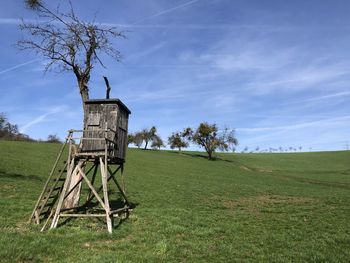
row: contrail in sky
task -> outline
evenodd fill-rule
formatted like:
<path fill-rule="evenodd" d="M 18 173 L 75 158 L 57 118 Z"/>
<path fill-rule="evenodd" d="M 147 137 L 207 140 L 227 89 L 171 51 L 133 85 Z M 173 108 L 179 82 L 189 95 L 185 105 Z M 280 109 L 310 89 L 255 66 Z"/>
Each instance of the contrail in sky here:
<path fill-rule="evenodd" d="M 199 1 L 200 0 L 193 0 L 191 1 L 190 1 L 180 5 L 167 9 L 164 10 L 150 16 L 148 16 L 144 18 L 138 20 L 130 24 L 133 25 L 134 25 L 149 19 L 160 16 L 162 15 L 173 11 L 184 7 L 190 5 Z"/>
<path fill-rule="evenodd" d="M 27 123 L 20 127 L 20 131 L 21 133 L 25 133 L 27 129 L 34 125 L 42 122 L 45 121 L 46 118 L 51 115 L 64 111 L 65 107 L 64 105 L 60 106 L 55 106 L 52 108 L 47 112 L 37 117 L 31 121 Z"/>
<path fill-rule="evenodd" d="M 28 64 L 34 63 L 35 62 L 40 60 L 38 59 L 34 59 L 27 62 L 23 63 L 22 63 L 6 69 L 1 71 L 0 70 L 0 74 L 4 74 L 5 73 L 13 70 L 24 66 Z"/>

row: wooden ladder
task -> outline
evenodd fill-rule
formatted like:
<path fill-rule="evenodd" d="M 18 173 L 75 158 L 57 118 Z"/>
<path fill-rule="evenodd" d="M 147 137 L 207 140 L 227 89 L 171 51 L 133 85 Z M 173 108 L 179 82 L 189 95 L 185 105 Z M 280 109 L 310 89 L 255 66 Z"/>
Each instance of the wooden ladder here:
<path fill-rule="evenodd" d="M 35 205 L 31 215 L 29 221 L 30 222 L 34 221 L 36 224 L 40 224 L 43 219 L 49 219 L 54 211 L 54 208 L 57 202 L 63 187 L 67 174 L 67 162 L 65 159 L 63 162 L 62 157 L 63 153 L 68 141 L 70 138 L 68 136 L 61 148 L 60 151 L 52 168 L 48 178 L 38 199 Z"/>

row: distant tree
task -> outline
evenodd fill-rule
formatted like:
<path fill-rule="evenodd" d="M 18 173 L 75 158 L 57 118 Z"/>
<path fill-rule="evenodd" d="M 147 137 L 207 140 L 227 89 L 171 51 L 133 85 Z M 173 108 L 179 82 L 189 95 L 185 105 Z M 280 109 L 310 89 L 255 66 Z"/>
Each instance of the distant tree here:
<path fill-rule="evenodd" d="M 61 143 L 61 141 L 57 135 L 53 135 L 52 134 L 48 135 L 46 142 L 51 143 Z"/>
<path fill-rule="evenodd" d="M 299 150 L 301 153 L 302 149 L 302 146 L 299 146 Z"/>
<path fill-rule="evenodd" d="M 40 56 L 47 60 L 45 71 L 51 68 L 55 67 L 60 71 L 69 71 L 73 72 L 76 78 L 84 108 L 84 102 L 89 99 L 89 90 L 88 86 L 91 72 L 95 64 L 99 64 L 104 67 L 100 55 L 105 54 L 119 61 L 121 57 L 120 52 L 112 45 L 112 40 L 120 37 L 124 38 L 123 32 L 118 31 L 115 27 L 111 27 L 104 25 L 99 25 L 93 21 L 89 22 L 81 20 L 74 11 L 71 2 L 67 12 L 61 12 L 59 8 L 52 10 L 45 5 L 43 0 L 25 0 L 26 7 L 36 13 L 38 17 L 41 21 L 35 22 L 24 22 L 20 25 L 20 29 L 28 33 L 29 37 L 18 41 L 17 44 L 20 50 L 26 50 L 33 51 Z M 45 20 L 44 24 L 42 20 Z"/>
<path fill-rule="evenodd" d="M 0 139 L 6 140 L 10 140 L 29 141 L 35 141 L 32 139 L 27 135 L 20 133 L 17 125 L 11 124 L 7 119 L 5 114 L 4 113 L 0 113 Z"/>
<path fill-rule="evenodd" d="M 155 135 L 152 141 L 151 147 L 154 149 L 160 149 L 161 147 L 165 147 L 165 145 L 163 141 L 160 136 L 156 135 Z"/>
<path fill-rule="evenodd" d="M 230 130 L 226 128 L 222 131 L 219 131 L 216 124 L 209 124 L 205 122 L 200 124 L 198 128 L 194 132 L 189 128 L 187 129 L 187 133 L 186 135 L 189 140 L 198 145 L 204 148 L 208 155 L 208 159 L 213 159 L 213 153 L 218 149 L 222 151 L 227 151 L 237 145 L 238 141 L 235 136 L 234 130 Z"/>
<path fill-rule="evenodd" d="M 260 148 L 258 145 L 255 149 L 256 152 L 259 152 Z"/>
<path fill-rule="evenodd" d="M 243 150 L 243 152 L 248 152 L 249 147 L 248 149 L 247 145 Z"/>
<path fill-rule="evenodd" d="M 146 150 L 149 143 L 150 142 L 156 139 L 156 134 L 157 130 L 155 126 L 153 126 L 149 129 L 146 128 L 141 131 L 140 134 L 141 137 L 145 143 L 144 149 Z"/>
<path fill-rule="evenodd" d="M 188 135 L 189 130 L 185 130 L 182 132 L 178 132 L 172 133 L 172 135 L 168 137 L 168 143 L 171 149 L 175 149 L 176 147 L 181 153 L 181 149 L 184 148 L 188 147 L 189 144 L 188 143 L 186 140 L 186 135 Z"/>
<path fill-rule="evenodd" d="M 128 134 L 127 143 L 127 145 L 134 143 L 135 137 L 134 139 L 135 135 L 133 134 Z"/>
<path fill-rule="evenodd" d="M 136 132 L 134 135 L 133 140 L 133 144 L 139 148 L 142 146 L 143 140 L 143 136 L 142 132 Z"/>

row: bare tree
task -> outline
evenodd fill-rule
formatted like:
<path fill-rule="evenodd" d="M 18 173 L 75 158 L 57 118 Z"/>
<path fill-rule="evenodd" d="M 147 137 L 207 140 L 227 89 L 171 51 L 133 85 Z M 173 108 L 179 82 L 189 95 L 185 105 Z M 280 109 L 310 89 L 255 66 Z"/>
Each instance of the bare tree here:
<path fill-rule="evenodd" d="M 89 88 L 88 86 L 92 69 L 97 63 L 105 67 L 100 57 L 103 53 L 119 61 L 121 57 L 120 53 L 113 45 L 112 40 L 124 37 L 123 33 L 119 31 L 114 27 L 105 26 L 95 23 L 95 21 L 87 22 L 80 19 L 75 13 L 71 2 L 70 1 L 68 11 L 61 12 L 58 6 L 55 10 L 49 9 L 42 0 L 24 0 L 27 8 L 35 12 L 39 20 L 36 22 L 22 22 L 19 28 L 27 34 L 26 38 L 20 40 L 16 43 L 20 50 L 26 50 L 33 51 L 38 55 L 44 58 L 46 63 L 45 68 L 45 72 L 50 69 L 54 68 L 61 72 L 67 71 L 74 72 L 82 101 L 83 108 L 85 114 L 85 103 L 89 98 Z M 80 190 L 74 192 L 66 201 L 66 207 L 72 207 L 77 203 Z M 75 184 L 77 180 L 72 180 L 70 186 Z"/>
<path fill-rule="evenodd" d="M 89 99 L 89 90 L 88 86 L 90 78 L 91 71 L 96 63 L 105 67 L 100 58 L 100 54 L 105 54 L 119 61 L 121 58 L 120 52 L 112 45 L 112 39 L 124 38 L 124 33 L 119 31 L 114 27 L 108 27 L 97 24 L 93 21 L 89 22 L 82 21 L 75 13 L 71 2 L 69 2 L 70 6 L 69 11 L 65 12 L 61 12 L 58 7 L 54 12 L 45 6 L 42 0 L 25 0 L 26 6 L 31 10 L 36 13 L 40 21 L 34 23 L 30 22 L 22 22 L 19 29 L 28 33 L 29 37 L 18 41 L 17 44 L 20 50 L 26 50 L 33 51 L 42 57 L 47 60 L 45 71 L 54 67 L 61 71 L 72 71 L 75 75 L 84 108 L 84 102 Z"/>
<path fill-rule="evenodd" d="M 62 143 L 59 137 L 55 134 L 51 134 L 49 135 L 48 136 L 46 142 L 51 143 Z"/>

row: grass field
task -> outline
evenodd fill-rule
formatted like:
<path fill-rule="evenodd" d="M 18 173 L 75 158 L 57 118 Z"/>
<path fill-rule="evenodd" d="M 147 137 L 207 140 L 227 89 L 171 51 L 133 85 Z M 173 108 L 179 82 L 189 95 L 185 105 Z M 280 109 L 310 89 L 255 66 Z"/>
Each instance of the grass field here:
<path fill-rule="evenodd" d="M 198 153 L 182 153 L 129 149 L 126 163 L 127 190 L 130 200 L 137 205 L 128 219 L 115 228 L 112 235 L 107 234 L 104 223 L 91 219 L 76 219 L 56 229 L 41 234 L 38 226 L 26 223 L 60 146 L 56 144 L 13 142 L 0 141 L 0 262 L 96 262 L 232 262 L 236 261 L 267 262 L 349 262 L 350 256 L 350 152 L 295 153 L 289 154 L 221 154 L 219 160 L 209 162 Z"/>

